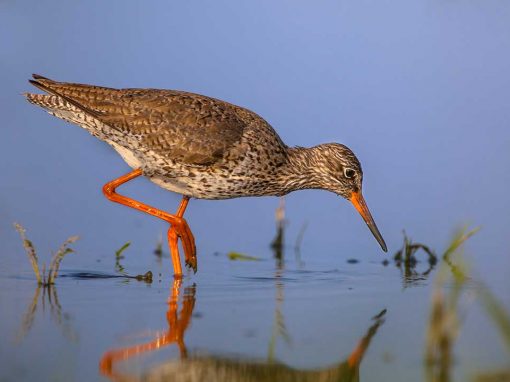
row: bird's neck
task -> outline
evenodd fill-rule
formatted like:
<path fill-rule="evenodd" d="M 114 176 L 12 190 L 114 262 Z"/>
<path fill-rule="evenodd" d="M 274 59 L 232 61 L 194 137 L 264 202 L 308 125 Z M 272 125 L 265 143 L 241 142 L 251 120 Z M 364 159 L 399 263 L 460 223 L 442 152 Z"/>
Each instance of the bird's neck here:
<path fill-rule="evenodd" d="M 296 147 L 286 149 L 288 160 L 285 166 L 282 166 L 279 176 L 281 182 L 284 186 L 286 193 L 303 189 L 313 189 L 320 188 L 320 178 L 317 173 L 317 156 L 315 147 L 310 148 Z"/>

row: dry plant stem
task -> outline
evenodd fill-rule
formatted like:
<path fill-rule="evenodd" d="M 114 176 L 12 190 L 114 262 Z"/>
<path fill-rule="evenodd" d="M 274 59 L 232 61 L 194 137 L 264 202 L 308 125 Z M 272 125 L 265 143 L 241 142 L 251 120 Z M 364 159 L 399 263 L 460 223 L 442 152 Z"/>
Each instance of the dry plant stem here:
<path fill-rule="evenodd" d="M 461 329 L 462 323 L 459 307 L 466 280 L 468 275 L 461 263 L 453 264 L 452 257 L 461 253 L 460 249 L 464 242 L 476 233 L 480 228 L 476 228 L 468 232 L 464 229 L 457 233 L 444 253 L 442 258 L 444 262 L 437 277 L 432 297 L 431 308 L 426 340 L 425 360 L 427 379 L 442 382 L 451 380 L 454 347 Z M 444 273 L 447 266 L 451 270 L 449 274 Z M 446 284 L 450 287 L 445 288 Z"/>
<path fill-rule="evenodd" d="M 55 280 L 58 275 L 59 267 L 62 260 L 68 253 L 75 252 L 67 246 L 71 244 L 78 240 L 80 238 L 77 236 L 72 236 L 65 241 L 61 246 L 53 257 L 50 264 L 48 278 L 48 283 L 53 285 Z"/>
<path fill-rule="evenodd" d="M 30 261 L 37 280 L 38 284 L 42 284 L 41 276 L 38 264 L 38 260 L 35 249 L 31 241 L 26 238 L 26 231 L 20 224 L 16 223 L 14 225 L 16 229 L 20 235 L 22 239 L 24 248 L 25 248 L 27 255 Z"/>
<path fill-rule="evenodd" d="M 138 210 L 144 212 L 168 222 L 171 226 L 168 231 L 168 239 L 174 270 L 174 274 L 178 276 L 182 275 L 182 270 L 180 260 L 178 245 L 178 239 L 181 239 L 187 265 L 196 271 L 196 250 L 194 238 L 185 219 L 182 217 L 188 204 L 189 198 L 184 196 L 176 214 L 172 215 L 166 212 L 116 193 L 115 191 L 117 187 L 129 181 L 142 175 L 141 169 L 137 169 L 106 184 L 103 188 L 103 192 L 108 199 L 118 203 Z"/>
<path fill-rule="evenodd" d="M 79 236 L 74 236 L 67 239 L 61 246 L 57 252 L 53 257 L 50 264 L 48 274 L 46 272 L 46 264 L 43 265 L 42 274 L 39 268 L 37 255 L 34 247 L 31 241 L 26 238 L 26 230 L 19 224 L 15 222 L 14 226 L 19 233 L 22 239 L 24 247 L 28 256 L 37 280 L 38 284 L 46 287 L 54 284 L 55 280 L 58 275 L 59 266 L 63 258 L 69 253 L 75 252 L 68 246 L 78 240 Z"/>

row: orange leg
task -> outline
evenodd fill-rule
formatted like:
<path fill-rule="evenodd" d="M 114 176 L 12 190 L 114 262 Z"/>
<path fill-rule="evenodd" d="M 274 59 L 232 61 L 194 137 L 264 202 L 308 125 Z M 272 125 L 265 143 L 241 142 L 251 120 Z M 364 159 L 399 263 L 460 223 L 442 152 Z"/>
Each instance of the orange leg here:
<path fill-rule="evenodd" d="M 170 214 L 166 212 L 132 199 L 116 193 L 115 191 L 117 187 L 141 175 L 142 171 L 137 169 L 104 185 L 103 192 L 109 200 L 119 203 L 144 212 L 159 218 L 169 223 L 168 238 L 170 251 L 175 275 L 178 276 L 182 275 L 182 270 L 180 260 L 178 245 L 178 240 L 180 237 L 185 255 L 185 264 L 196 272 L 197 268 L 196 249 L 194 238 L 192 233 L 186 221 L 183 217 L 185 211 L 190 197 L 184 196 L 175 215 Z"/>

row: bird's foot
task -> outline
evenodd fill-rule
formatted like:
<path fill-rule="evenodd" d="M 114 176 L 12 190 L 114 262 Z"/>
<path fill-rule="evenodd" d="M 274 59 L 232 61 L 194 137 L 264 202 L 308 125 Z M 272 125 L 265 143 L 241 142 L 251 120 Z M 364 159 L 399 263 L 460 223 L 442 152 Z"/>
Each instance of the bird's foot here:
<path fill-rule="evenodd" d="M 178 245 L 178 240 L 180 237 L 185 257 L 185 264 L 188 269 L 192 269 L 196 274 L 197 270 L 197 263 L 195 239 L 190 229 L 188 224 L 184 218 L 178 218 L 178 222 L 172 223 L 168 231 L 168 240 L 171 254 L 175 270 L 180 269 L 180 261 Z M 177 275 L 179 272 L 175 271 Z"/>

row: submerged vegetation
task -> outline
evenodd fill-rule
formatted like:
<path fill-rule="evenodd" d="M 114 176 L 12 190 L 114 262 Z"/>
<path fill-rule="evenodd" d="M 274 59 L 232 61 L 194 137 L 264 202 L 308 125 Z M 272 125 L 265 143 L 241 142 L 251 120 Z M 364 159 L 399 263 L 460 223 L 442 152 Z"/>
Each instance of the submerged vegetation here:
<path fill-rule="evenodd" d="M 463 229 L 457 232 L 444 252 L 440 255 L 422 243 L 413 242 L 407 235 L 405 231 L 403 232 L 404 240 L 402 248 L 396 252 L 393 258 L 395 264 L 402 272 L 404 287 L 414 285 L 423 280 L 426 280 L 440 259 L 450 266 L 451 271 L 458 273 L 459 277 L 462 273 L 451 261 L 452 256 L 462 245 L 467 240 L 479 231 L 479 227 L 471 230 Z M 419 261 L 416 255 L 421 252 L 427 255 L 427 268 L 423 271 L 418 270 Z"/>
<path fill-rule="evenodd" d="M 68 254 L 74 252 L 70 245 L 80 238 L 77 236 L 73 236 L 67 239 L 59 248 L 52 258 L 47 271 L 45 263 L 40 271 L 39 262 L 35 248 L 33 244 L 26 236 L 26 230 L 19 224 L 15 222 L 14 226 L 19 233 L 23 242 L 24 247 L 31 264 L 38 283 L 40 285 L 46 287 L 53 285 L 58 275 L 59 268 L 62 260 Z"/>

